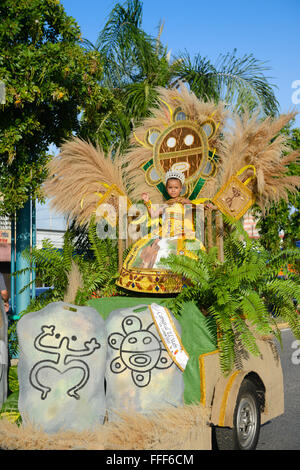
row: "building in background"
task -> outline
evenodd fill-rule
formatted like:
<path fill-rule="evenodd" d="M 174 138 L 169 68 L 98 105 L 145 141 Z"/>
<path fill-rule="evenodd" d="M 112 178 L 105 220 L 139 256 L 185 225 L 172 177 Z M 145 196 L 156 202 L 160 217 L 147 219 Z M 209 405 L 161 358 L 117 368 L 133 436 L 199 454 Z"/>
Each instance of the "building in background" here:
<path fill-rule="evenodd" d="M 56 248 L 62 248 L 63 244 L 63 240 L 64 234 L 66 230 L 66 222 L 65 218 L 52 211 L 50 207 L 48 202 L 45 204 L 36 204 L 36 225 L 37 229 L 36 242 L 36 248 L 42 248 L 42 243 L 43 239 L 47 239 L 51 241 Z"/>
<path fill-rule="evenodd" d="M 0 215 L 0 272 L 3 274 L 6 285 L 9 293 L 10 291 L 10 270 L 11 248 L 11 224 L 9 218 Z"/>
<path fill-rule="evenodd" d="M 250 238 L 254 239 L 258 239 L 259 237 L 259 233 L 256 227 L 258 220 L 249 212 L 247 212 L 244 216 L 243 221 L 243 225 L 244 229 L 248 234 Z"/>
<path fill-rule="evenodd" d="M 49 239 L 57 249 L 62 248 L 64 234 L 66 230 L 66 223 L 64 218 L 52 212 L 47 203 L 44 205 L 37 204 L 36 209 L 36 248 L 42 248 L 42 243 L 43 239 Z M 10 296 L 10 294 L 11 250 L 11 222 L 8 217 L 0 216 L 0 272 L 3 274 L 8 291 Z"/>

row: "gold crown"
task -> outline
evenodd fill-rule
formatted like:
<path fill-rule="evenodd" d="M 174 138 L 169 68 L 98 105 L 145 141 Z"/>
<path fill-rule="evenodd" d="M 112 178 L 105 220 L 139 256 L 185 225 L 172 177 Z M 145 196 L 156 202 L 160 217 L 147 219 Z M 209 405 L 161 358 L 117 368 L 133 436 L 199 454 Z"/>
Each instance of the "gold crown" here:
<path fill-rule="evenodd" d="M 182 185 L 184 185 L 185 179 L 185 177 L 183 173 L 177 170 L 171 169 L 167 171 L 165 175 L 165 182 L 166 184 L 168 180 L 173 178 L 178 179 L 179 179 Z"/>

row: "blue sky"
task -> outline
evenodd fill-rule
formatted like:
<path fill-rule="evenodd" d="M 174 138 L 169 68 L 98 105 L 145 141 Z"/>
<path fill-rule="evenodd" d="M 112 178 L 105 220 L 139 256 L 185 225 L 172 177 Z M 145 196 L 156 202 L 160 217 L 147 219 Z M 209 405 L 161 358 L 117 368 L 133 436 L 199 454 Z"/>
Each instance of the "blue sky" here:
<path fill-rule="evenodd" d="M 175 55 L 181 51 L 187 50 L 193 56 L 198 53 L 209 58 L 214 63 L 220 54 L 231 52 L 236 48 L 238 57 L 252 53 L 255 58 L 264 62 L 271 69 L 265 73 L 270 78 L 269 82 L 278 87 L 273 90 L 280 105 L 280 112 L 286 112 L 294 108 L 300 113 L 300 0 L 222 0 L 207 1 L 197 0 L 143 0 L 143 28 L 148 34 L 156 35 L 158 31 L 158 25 L 160 21 L 164 21 L 164 27 L 161 39 L 163 43 Z M 95 43 L 99 33 L 116 2 L 112 0 L 61 0 L 67 14 L 75 18 L 81 29 L 83 37 Z M 44 205 L 41 210 L 39 227 L 47 225 L 47 209 Z M 52 219 L 53 227 L 62 227 L 59 218 L 54 214 Z M 296 120 L 295 126 L 300 127 L 300 115 Z"/>
<path fill-rule="evenodd" d="M 271 70 L 265 73 L 272 78 L 270 82 L 278 87 L 275 92 L 280 105 L 280 111 L 285 112 L 294 107 L 300 112 L 300 103 L 293 105 L 292 96 L 296 90 L 292 88 L 292 82 L 299 80 L 298 88 L 300 89 L 300 41 L 299 37 L 300 19 L 300 0 L 216 0 L 212 1 L 194 0 L 143 0 L 143 30 L 153 35 L 157 34 L 159 21 L 164 19 L 164 30 L 161 38 L 163 43 L 175 54 L 186 49 L 192 56 L 197 53 L 208 57 L 214 62 L 220 53 L 232 52 L 235 47 L 239 57 L 252 53 L 257 60 L 266 61 Z M 94 43 L 109 14 L 116 2 L 112 0 L 60 0 L 68 14 L 74 17 L 81 28 L 82 35 Z M 296 124 L 300 127 L 300 116 Z"/>

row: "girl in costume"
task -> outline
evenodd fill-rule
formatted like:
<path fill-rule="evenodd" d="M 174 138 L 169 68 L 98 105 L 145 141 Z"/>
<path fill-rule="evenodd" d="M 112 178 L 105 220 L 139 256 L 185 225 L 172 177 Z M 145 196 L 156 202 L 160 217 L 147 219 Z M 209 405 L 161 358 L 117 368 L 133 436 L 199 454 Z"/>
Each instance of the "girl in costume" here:
<path fill-rule="evenodd" d="M 171 169 L 166 174 L 165 179 L 166 189 L 170 199 L 163 205 L 152 205 L 148 193 L 142 193 L 142 197 L 152 221 L 161 216 L 161 224 L 133 245 L 125 261 L 117 284 L 130 290 L 144 292 L 165 294 L 180 292 L 186 281 L 173 273 L 162 263 L 162 258 L 166 258 L 171 254 L 188 256 L 192 258 L 197 258 L 196 251 L 204 248 L 203 243 L 195 235 L 195 229 L 193 221 L 192 204 L 200 204 L 203 200 L 192 201 L 180 195 L 184 184 L 185 176 L 180 171 Z"/>

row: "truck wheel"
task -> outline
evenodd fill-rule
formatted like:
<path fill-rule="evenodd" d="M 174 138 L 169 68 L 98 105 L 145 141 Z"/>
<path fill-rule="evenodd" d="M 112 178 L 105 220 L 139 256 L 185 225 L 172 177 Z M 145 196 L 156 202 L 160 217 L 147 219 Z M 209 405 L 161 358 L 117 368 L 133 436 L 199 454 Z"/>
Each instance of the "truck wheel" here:
<path fill-rule="evenodd" d="M 255 385 L 249 380 L 245 379 L 242 383 L 239 392 L 234 412 L 233 422 L 234 426 L 231 428 L 215 427 L 215 439 L 218 450 L 255 450 L 258 441 L 260 430 L 260 407 Z"/>

